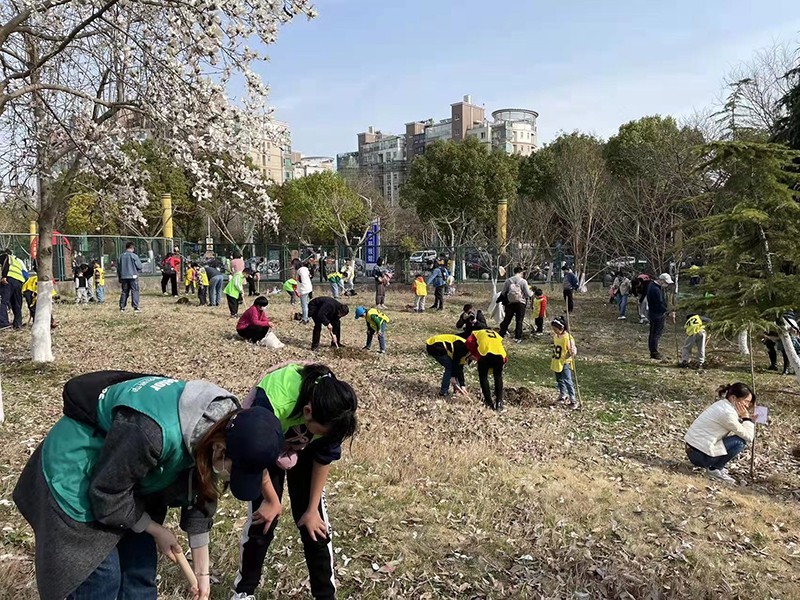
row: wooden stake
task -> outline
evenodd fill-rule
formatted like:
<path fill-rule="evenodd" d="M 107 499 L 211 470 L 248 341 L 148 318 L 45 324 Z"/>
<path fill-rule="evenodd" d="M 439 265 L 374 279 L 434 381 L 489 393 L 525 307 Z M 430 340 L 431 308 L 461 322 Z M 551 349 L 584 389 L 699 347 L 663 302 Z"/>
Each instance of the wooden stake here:
<path fill-rule="evenodd" d="M 748 345 L 751 351 L 750 356 L 751 389 L 755 400 L 756 395 L 755 376 L 754 359 L 754 353 L 752 350 L 751 327 L 748 327 L 747 335 L 748 337 Z M 757 426 L 754 421 L 753 425 L 754 429 L 754 437 L 751 446 L 750 469 L 750 475 L 752 481 L 755 476 L 754 472 L 755 448 Z M 755 411 L 755 404 L 754 406 L 754 413 Z"/>
<path fill-rule="evenodd" d="M 191 588 L 196 588 L 198 585 L 198 580 L 181 549 L 173 552 L 177 563 L 181 571 L 188 582 Z"/>

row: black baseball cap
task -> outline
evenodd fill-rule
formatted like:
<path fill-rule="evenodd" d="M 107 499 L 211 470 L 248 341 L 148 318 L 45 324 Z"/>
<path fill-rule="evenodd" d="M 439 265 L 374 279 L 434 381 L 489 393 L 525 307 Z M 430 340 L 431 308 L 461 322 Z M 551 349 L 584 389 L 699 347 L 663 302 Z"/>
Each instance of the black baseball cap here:
<path fill-rule="evenodd" d="M 263 471 L 273 465 L 284 449 L 284 437 L 280 423 L 273 413 L 262 407 L 253 407 L 237 414 L 229 422 L 226 433 L 226 455 L 232 462 L 230 484 L 231 492 L 238 500 L 253 501 L 261 497 L 262 479 Z"/>

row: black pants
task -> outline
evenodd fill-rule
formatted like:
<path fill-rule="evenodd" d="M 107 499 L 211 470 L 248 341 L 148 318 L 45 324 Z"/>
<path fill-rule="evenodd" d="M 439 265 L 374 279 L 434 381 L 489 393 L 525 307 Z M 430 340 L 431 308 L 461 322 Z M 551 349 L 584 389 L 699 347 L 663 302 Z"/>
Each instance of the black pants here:
<path fill-rule="evenodd" d="M 167 274 L 162 274 L 161 287 L 164 294 L 167 292 L 167 283 L 169 283 L 171 287 L 171 293 L 173 297 L 178 297 L 177 278 L 177 273 Z"/>
<path fill-rule="evenodd" d="M 536 329 L 536 333 L 542 334 L 543 332 L 544 317 L 536 317 L 535 322 Z"/>
<path fill-rule="evenodd" d="M 314 327 L 312 335 L 312 349 L 316 349 L 319 347 L 322 327 L 323 325 L 321 321 L 314 318 Z M 337 343 L 341 344 L 341 325 L 339 318 L 331 320 L 332 332 L 336 337 Z"/>
<path fill-rule="evenodd" d="M 376 306 L 380 306 L 385 304 L 386 287 L 384 283 L 376 283 L 376 293 L 375 298 Z"/>
<path fill-rule="evenodd" d="M 10 309 L 13 314 L 13 326 L 16 330 L 22 327 L 22 283 L 15 279 L 9 277 L 6 284 L 0 285 L 0 327 L 9 327 L 8 312 Z"/>
<path fill-rule="evenodd" d="M 198 294 L 199 304 L 204 307 L 207 303 L 207 286 L 199 285 L 198 288 Z"/>
<path fill-rule="evenodd" d="M 492 354 L 488 354 L 477 361 L 477 369 L 484 402 L 488 407 L 495 409 L 503 407 L 503 376 L 504 362 L 503 357 Z M 496 404 L 492 401 L 492 396 L 489 384 L 489 371 L 492 370 L 494 380 Z"/>
<path fill-rule="evenodd" d="M 248 294 L 249 296 L 253 296 L 257 295 L 256 279 L 254 275 L 253 277 L 252 276 L 248 281 Z"/>
<path fill-rule="evenodd" d="M 436 286 L 434 293 L 435 298 L 433 308 L 436 309 L 443 310 L 444 304 L 445 286 Z"/>
<path fill-rule="evenodd" d="M 238 313 L 239 305 L 242 301 L 238 298 L 233 297 L 227 294 L 225 294 L 227 301 L 228 306 L 231 316 L 236 316 Z"/>
<path fill-rule="evenodd" d="M 650 317 L 650 328 L 648 344 L 651 358 L 660 358 L 659 349 L 659 344 L 665 324 L 666 317 L 665 315 L 660 317 Z"/>
<path fill-rule="evenodd" d="M 244 339 L 253 343 L 260 341 L 266 336 L 270 329 L 270 327 L 258 325 L 250 325 L 242 330 L 237 329 L 237 334 Z"/>
<path fill-rule="evenodd" d="M 242 537 L 242 547 L 240 571 L 235 582 L 235 592 L 253 595 L 261 579 L 264 561 L 269 547 L 273 539 L 277 521 L 273 522 L 266 534 L 263 525 L 252 525 L 250 511 Z M 312 598 L 326 600 L 333 600 L 335 596 L 335 588 L 333 576 L 333 555 L 330 537 L 330 527 L 328 526 L 328 538 L 313 541 L 304 527 L 299 530 L 309 574 Z M 307 451 L 300 452 L 297 465 L 287 472 L 275 466 L 269 469 L 270 479 L 280 499 L 283 495 L 284 481 L 287 480 L 291 506 L 292 516 L 297 523 L 308 507 L 313 461 L 313 455 Z M 323 494 L 319 509 L 322 519 L 328 524 L 325 495 Z M 261 503 L 261 498 L 252 503 L 251 511 L 257 510 Z"/>
<path fill-rule="evenodd" d="M 563 289 L 563 295 L 565 300 L 567 304 L 567 309 L 570 314 L 574 311 L 574 297 L 573 299 L 574 290 L 570 289 Z"/>
<path fill-rule="evenodd" d="M 768 352 L 770 363 L 770 369 L 777 370 L 777 343 L 773 340 L 767 338 L 764 342 Z M 783 371 L 787 372 L 789 368 L 788 356 L 783 348 L 781 348 L 783 363 Z"/>
<path fill-rule="evenodd" d="M 508 304 L 505 308 L 505 317 L 501 324 L 499 333 L 501 337 L 505 337 L 512 319 L 516 317 L 515 330 L 515 339 L 522 339 L 525 314 L 527 305 L 524 303 L 519 302 Z"/>

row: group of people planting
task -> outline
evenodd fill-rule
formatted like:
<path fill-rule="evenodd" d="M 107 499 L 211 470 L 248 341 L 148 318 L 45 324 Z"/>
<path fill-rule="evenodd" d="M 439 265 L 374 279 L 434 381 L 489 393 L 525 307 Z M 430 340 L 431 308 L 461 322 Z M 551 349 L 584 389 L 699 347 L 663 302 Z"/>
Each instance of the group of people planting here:
<path fill-rule="evenodd" d="M 211 579 L 208 539 L 221 494 L 228 488 L 235 499 L 247 503 L 247 519 L 241 534 L 240 562 L 234 585 L 233 600 L 254 599 L 279 516 L 284 488 L 289 490 L 292 516 L 301 537 L 312 597 L 325 600 L 335 598 L 332 544 L 324 491 L 332 463 L 341 457 L 341 445 L 356 433 L 358 401 L 354 389 L 321 363 L 291 362 L 269 368 L 243 400 L 212 383 L 200 380 L 185 381 L 163 375 L 116 371 L 91 372 L 69 380 L 63 390 L 64 412 L 28 461 L 16 485 L 13 499 L 36 533 L 36 573 L 39 592 L 43 599 L 157 598 L 157 552 L 182 565 L 195 600 L 209 599 Z M 443 367 L 439 396 L 467 395 L 465 368 L 475 362 L 483 403 L 495 412 L 504 410 L 504 372 L 509 358 L 503 342 L 515 318 L 514 340 L 520 342 L 523 322 L 530 304 L 537 336 L 542 335 L 548 307 L 546 296 L 540 288 L 531 289 L 518 267 L 496 299 L 506 310 L 498 331 L 490 328 L 482 312 L 467 303 L 452 330 L 425 339 L 425 352 Z M 687 459 L 721 482 L 734 483 L 725 466 L 753 440 L 755 395 L 742 383 L 720 387 L 719 400 L 700 415 L 685 435 Z M 550 321 L 552 339 L 550 364 L 558 392 L 556 404 L 579 410 L 574 361 L 578 350 L 568 324 L 574 304 L 571 289 L 564 288 L 565 310 Z M 318 351 L 323 329 L 327 329 L 332 347 L 342 347 L 341 319 L 349 314 L 348 306 L 329 296 L 314 297 L 302 287 L 311 278 L 301 263 L 286 292 L 303 306 L 298 320 L 314 323 L 311 348 Z M 237 334 L 250 342 L 261 343 L 274 329 L 266 311 L 270 300 L 260 295 L 238 320 Z M 356 306 L 354 317 L 366 321 L 366 350 L 377 336 L 380 353 L 385 353 L 388 317 L 381 303 L 372 308 Z M 175 533 L 163 524 L 169 507 L 181 508 L 180 526 L 187 534 L 193 562 L 189 567 Z M 690 320 L 694 337 L 703 331 L 703 319 Z"/>

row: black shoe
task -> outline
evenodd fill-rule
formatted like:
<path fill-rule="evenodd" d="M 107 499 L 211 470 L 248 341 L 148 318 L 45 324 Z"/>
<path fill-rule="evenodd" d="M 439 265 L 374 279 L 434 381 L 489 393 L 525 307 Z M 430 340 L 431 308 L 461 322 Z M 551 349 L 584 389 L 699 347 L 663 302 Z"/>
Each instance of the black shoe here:
<path fill-rule="evenodd" d="M 779 368 L 775 365 L 770 365 L 767 370 L 772 371 L 777 371 L 778 369 Z"/>
<path fill-rule="evenodd" d="M 654 354 L 651 354 L 651 359 L 654 360 L 661 360 L 662 358 L 662 356 L 658 353 Z"/>
<path fill-rule="evenodd" d="M 495 407 L 496 412 L 502 412 L 505 410 L 504 405 L 505 404 L 501 401 L 496 404 L 496 409 Z"/>
<path fill-rule="evenodd" d="M 313 346 L 312 345 L 311 350 L 317 352 L 315 351 L 319 351 L 319 346 L 317 345 L 318 346 Z"/>

